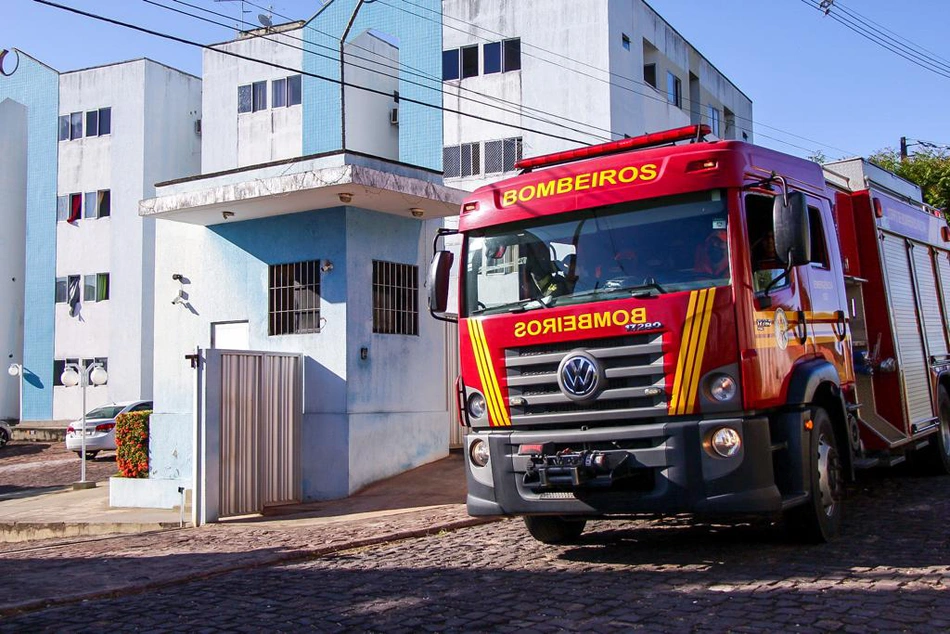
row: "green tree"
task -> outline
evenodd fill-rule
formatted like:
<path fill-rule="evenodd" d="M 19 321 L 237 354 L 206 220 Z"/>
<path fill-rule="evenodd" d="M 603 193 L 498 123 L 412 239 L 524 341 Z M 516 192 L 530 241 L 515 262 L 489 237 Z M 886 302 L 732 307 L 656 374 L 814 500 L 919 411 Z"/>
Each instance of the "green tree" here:
<path fill-rule="evenodd" d="M 890 171 L 920 186 L 925 202 L 944 211 L 945 215 L 950 213 L 950 155 L 945 149 L 926 148 L 909 156 L 902 161 L 898 150 L 886 148 L 869 157 L 870 162 Z"/>

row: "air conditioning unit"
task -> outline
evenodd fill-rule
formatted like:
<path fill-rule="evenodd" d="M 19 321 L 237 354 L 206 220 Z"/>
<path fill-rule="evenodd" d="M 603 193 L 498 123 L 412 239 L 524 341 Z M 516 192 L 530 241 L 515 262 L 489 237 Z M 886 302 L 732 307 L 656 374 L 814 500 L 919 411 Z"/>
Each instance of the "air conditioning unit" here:
<path fill-rule="evenodd" d="M 398 125 L 399 121 L 399 110 L 396 106 L 390 109 L 390 123 L 393 125 Z"/>
<path fill-rule="evenodd" d="M 194 124 L 194 126 L 195 134 L 200 136 L 202 133 L 202 123 L 201 119 L 197 119 Z"/>

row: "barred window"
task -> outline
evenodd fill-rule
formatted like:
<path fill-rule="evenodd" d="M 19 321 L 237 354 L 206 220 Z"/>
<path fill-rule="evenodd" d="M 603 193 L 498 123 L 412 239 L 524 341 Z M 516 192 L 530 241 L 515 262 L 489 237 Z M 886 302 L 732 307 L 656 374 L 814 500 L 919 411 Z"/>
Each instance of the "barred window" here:
<path fill-rule="evenodd" d="M 480 144 L 476 142 L 455 146 L 443 147 L 443 171 L 446 178 L 473 176 L 481 174 Z"/>
<path fill-rule="evenodd" d="M 522 158 L 522 138 L 517 137 L 500 140 L 485 142 L 485 173 L 489 174 L 514 171 L 516 162 Z"/>
<path fill-rule="evenodd" d="M 269 335 L 300 334 L 320 332 L 320 260 L 307 261 L 269 266 Z"/>
<path fill-rule="evenodd" d="M 373 260 L 373 332 L 384 334 L 418 335 L 418 266 Z"/>

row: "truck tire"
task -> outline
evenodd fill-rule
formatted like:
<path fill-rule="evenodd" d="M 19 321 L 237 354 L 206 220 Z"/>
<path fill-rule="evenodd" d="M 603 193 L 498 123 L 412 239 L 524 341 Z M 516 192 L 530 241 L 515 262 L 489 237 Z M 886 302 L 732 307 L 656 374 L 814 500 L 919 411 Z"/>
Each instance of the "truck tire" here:
<path fill-rule="evenodd" d="M 555 544 L 572 542 L 578 539 L 586 526 L 586 520 L 568 520 L 551 516 L 525 516 L 524 519 L 527 529 L 533 538 L 545 544 Z"/>
<path fill-rule="evenodd" d="M 829 415 L 823 408 L 817 407 L 812 409 L 812 427 L 810 442 L 811 461 L 810 466 L 810 499 L 803 505 L 790 509 L 786 514 L 786 522 L 794 537 L 808 543 L 822 543 L 833 540 L 839 534 L 842 515 L 842 500 L 844 487 L 842 470 L 834 431 Z"/>
<path fill-rule="evenodd" d="M 939 431 L 930 436 L 930 444 L 918 452 L 915 460 L 921 473 L 925 475 L 945 475 L 950 474 L 950 397 L 945 387 L 940 386 L 938 390 L 938 401 Z"/>

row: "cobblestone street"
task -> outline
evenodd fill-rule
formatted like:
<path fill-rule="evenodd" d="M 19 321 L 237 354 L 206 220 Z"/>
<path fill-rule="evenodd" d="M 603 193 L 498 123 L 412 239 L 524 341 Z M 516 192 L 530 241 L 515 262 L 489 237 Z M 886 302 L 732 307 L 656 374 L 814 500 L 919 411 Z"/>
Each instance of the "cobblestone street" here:
<path fill-rule="evenodd" d="M 81 468 L 79 456 L 66 449 L 63 442 L 48 442 L 14 441 L 0 449 L 0 495 L 21 493 L 26 489 L 43 488 L 65 486 L 80 480 Z M 96 481 L 103 481 L 116 474 L 117 470 L 114 451 L 100 453 L 93 459 L 87 460 L 86 473 L 87 480 Z"/>
<path fill-rule="evenodd" d="M 528 538 L 520 521 L 506 521 L 284 563 L 249 568 L 130 594 L 6 615 L 0 622 L 0 631 L 96 631 L 119 628 L 130 631 L 287 631 L 306 630 L 439 631 L 472 630 L 523 631 L 581 630 L 592 631 L 843 631 L 946 631 L 950 626 L 950 479 L 867 473 L 848 502 L 843 537 L 831 545 L 804 546 L 791 543 L 781 530 L 767 526 L 714 526 L 691 523 L 688 519 L 591 523 L 578 545 L 555 547 L 541 545 Z M 283 531 L 256 531 L 252 525 L 221 526 L 215 533 L 200 529 L 35 550 L 8 551 L 1 556 L 17 570 L 50 566 L 62 577 L 75 569 L 79 584 L 94 562 L 106 567 L 133 563 L 143 576 L 164 565 L 200 570 L 214 557 L 238 560 L 254 550 L 298 547 L 332 538 L 333 528 L 314 533 L 288 523 Z M 221 542 L 221 551 L 194 557 L 193 544 L 214 534 Z M 15 573 L 5 585 L 14 590 L 20 587 Z"/>

